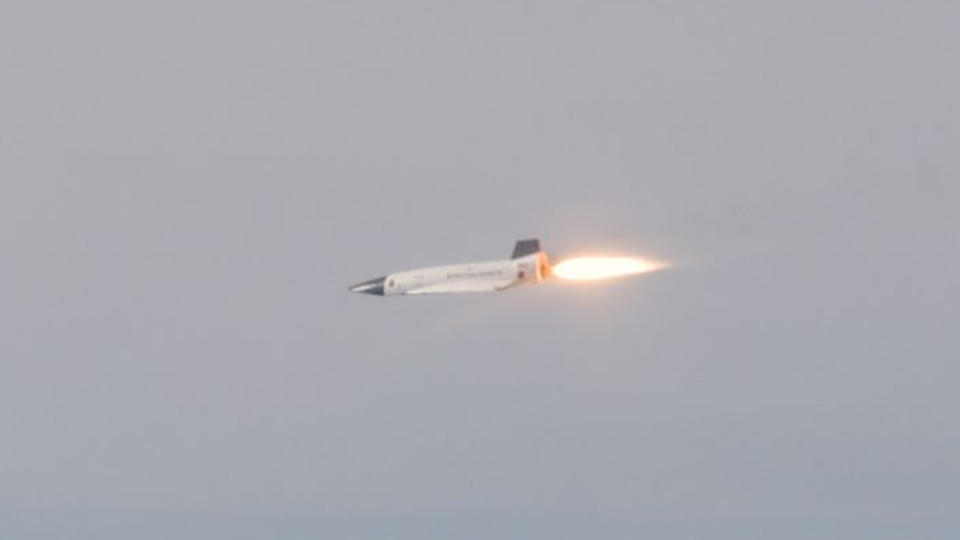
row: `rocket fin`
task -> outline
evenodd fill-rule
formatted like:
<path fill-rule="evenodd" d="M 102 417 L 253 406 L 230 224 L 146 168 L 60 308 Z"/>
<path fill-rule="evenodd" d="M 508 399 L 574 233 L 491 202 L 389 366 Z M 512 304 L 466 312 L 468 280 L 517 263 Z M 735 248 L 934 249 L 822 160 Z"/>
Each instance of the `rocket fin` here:
<path fill-rule="evenodd" d="M 540 252 L 541 251 L 539 239 L 536 238 L 532 239 L 524 239 L 516 242 L 511 259 L 515 259 Z"/>

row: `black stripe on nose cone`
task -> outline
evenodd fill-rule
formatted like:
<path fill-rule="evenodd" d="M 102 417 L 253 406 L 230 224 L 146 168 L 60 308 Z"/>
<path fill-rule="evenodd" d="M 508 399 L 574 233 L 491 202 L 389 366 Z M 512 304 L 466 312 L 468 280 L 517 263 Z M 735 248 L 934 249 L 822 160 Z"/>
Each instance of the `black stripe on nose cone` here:
<path fill-rule="evenodd" d="M 377 295 L 384 295 L 384 283 L 387 277 L 376 278 L 359 283 L 349 287 L 349 290 L 353 292 Z"/>

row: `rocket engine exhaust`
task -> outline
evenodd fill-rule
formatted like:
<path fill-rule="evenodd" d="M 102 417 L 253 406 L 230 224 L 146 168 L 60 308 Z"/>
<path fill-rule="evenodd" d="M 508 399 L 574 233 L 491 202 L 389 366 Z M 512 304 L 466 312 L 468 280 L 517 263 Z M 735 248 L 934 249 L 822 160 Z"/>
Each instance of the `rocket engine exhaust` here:
<path fill-rule="evenodd" d="M 619 257 L 591 256 L 570 258 L 557 262 L 552 268 L 552 275 L 565 280 L 576 280 L 580 281 L 605 279 L 628 275 L 646 273 L 663 268 L 663 264 L 652 261 L 630 257 Z"/>

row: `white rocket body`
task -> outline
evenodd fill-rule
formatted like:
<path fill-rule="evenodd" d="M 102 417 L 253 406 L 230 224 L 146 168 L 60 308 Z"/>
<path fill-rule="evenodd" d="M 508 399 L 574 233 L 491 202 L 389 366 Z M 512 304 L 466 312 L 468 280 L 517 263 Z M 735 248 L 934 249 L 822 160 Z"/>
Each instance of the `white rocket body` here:
<path fill-rule="evenodd" d="M 463 293 L 470 292 L 489 292 L 503 290 L 517 285 L 539 283 L 545 280 L 550 274 L 549 262 L 545 253 L 541 250 L 537 238 L 517 242 L 511 259 L 422 268 L 390 274 L 386 276 L 363 282 L 350 287 L 350 291 L 371 294 L 387 296 L 411 294 Z"/>

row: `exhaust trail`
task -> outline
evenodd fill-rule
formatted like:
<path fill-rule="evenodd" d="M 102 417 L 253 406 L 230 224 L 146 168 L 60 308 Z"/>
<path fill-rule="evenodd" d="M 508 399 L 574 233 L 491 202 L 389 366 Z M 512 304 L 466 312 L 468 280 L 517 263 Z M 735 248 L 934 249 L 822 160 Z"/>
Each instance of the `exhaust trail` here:
<path fill-rule="evenodd" d="M 631 257 L 613 257 L 593 256 L 591 257 L 579 257 L 566 259 L 553 265 L 551 269 L 554 276 L 567 280 L 600 280 L 629 275 L 647 273 L 659 270 L 665 267 L 664 263 Z"/>

